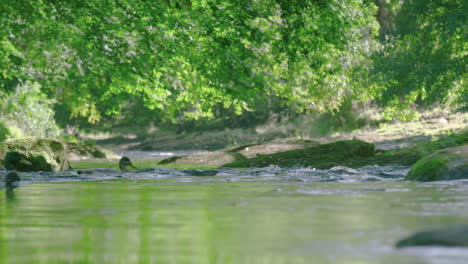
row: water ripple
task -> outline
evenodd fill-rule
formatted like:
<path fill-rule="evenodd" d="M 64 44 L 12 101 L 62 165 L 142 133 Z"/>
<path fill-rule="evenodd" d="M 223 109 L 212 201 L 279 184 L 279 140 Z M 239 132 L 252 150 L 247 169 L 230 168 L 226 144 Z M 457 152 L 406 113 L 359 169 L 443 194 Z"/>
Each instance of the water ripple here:
<path fill-rule="evenodd" d="M 20 173 L 24 183 L 37 182 L 68 182 L 91 181 L 108 180 L 126 178 L 131 179 L 154 180 L 165 180 L 177 182 L 207 182 L 230 181 L 288 181 L 309 183 L 316 182 L 360 182 L 391 181 L 400 180 L 410 171 L 408 167 L 393 165 L 395 166 L 368 166 L 357 169 L 339 166 L 324 170 L 303 167 L 283 168 L 276 166 L 270 166 L 262 168 L 248 168 L 244 169 L 224 168 L 207 170 L 197 169 L 189 170 L 162 168 L 156 167 L 130 172 L 118 172 L 114 170 L 102 169 L 87 170 L 86 175 L 78 173 L 72 170 L 60 172 L 36 172 Z M 5 173 L 0 171 L 0 174 Z"/>

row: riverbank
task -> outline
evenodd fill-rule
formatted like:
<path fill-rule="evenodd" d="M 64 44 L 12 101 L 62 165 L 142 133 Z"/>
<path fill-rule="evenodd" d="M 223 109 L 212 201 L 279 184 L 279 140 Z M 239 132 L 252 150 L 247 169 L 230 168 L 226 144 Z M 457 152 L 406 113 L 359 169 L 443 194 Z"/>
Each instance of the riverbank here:
<path fill-rule="evenodd" d="M 181 134 L 169 131 L 163 131 L 159 130 L 154 132 L 134 134 L 129 133 L 107 134 L 87 134 L 82 136 L 84 140 L 93 140 L 96 144 L 115 151 L 130 150 L 156 151 L 191 150 L 217 150 L 251 144 L 259 144 L 275 140 L 288 139 L 309 140 L 316 141 L 322 144 L 343 140 L 357 139 L 375 144 L 376 148 L 384 150 L 410 147 L 417 143 L 431 142 L 448 135 L 462 131 L 468 127 L 468 113 L 457 113 L 435 112 L 422 114 L 421 120 L 409 122 L 396 121 L 392 122 L 382 122 L 375 126 L 367 126 L 352 130 L 344 128 L 329 128 L 329 132 L 325 133 L 318 132 L 320 123 L 313 119 L 304 117 L 283 123 L 272 123 L 244 129 L 229 129 L 214 131 L 197 132 Z"/>
<path fill-rule="evenodd" d="M 260 126 L 256 128 L 219 131 L 211 131 L 181 135 L 162 133 L 154 133 L 145 137 L 127 134 L 113 135 L 88 135 L 85 142 L 78 144 L 84 146 L 77 149 L 75 142 L 68 142 L 68 150 L 73 150 L 69 155 L 69 159 L 73 168 L 116 167 L 118 156 L 129 156 L 139 168 L 144 168 L 158 166 L 176 168 L 215 168 L 230 163 L 240 167 L 260 166 L 272 164 L 282 166 L 317 166 L 304 159 L 308 155 L 301 154 L 302 149 L 310 148 L 316 145 L 322 145 L 342 140 L 359 140 L 374 144 L 375 152 L 364 157 L 356 156 L 340 165 L 339 161 L 332 163 L 324 161 L 328 166 L 341 165 L 356 168 L 368 165 L 383 165 L 395 164 L 410 166 L 423 156 L 438 149 L 466 144 L 466 135 L 468 120 L 468 114 L 459 113 L 450 115 L 433 115 L 416 122 L 395 122 L 382 124 L 378 127 L 366 128 L 349 132 L 336 132 L 320 137 L 304 137 L 307 128 L 306 124 L 278 124 L 269 126 Z M 94 155 L 94 144 L 100 149 L 113 150 L 117 155 L 106 154 L 105 158 Z M 279 164 L 266 162 L 273 156 L 273 160 L 289 160 L 285 156 L 293 157 L 289 162 L 283 161 Z M 199 152 L 184 159 L 174 158 L 183 154 Z M 161 155 L 153 155 L 158 152 L 170 158 L 160 164 Z M 183 149 L 187 151 L 180 152 L 176 149 Z M 82 158 L 80 153 L 85 153 Z"/>

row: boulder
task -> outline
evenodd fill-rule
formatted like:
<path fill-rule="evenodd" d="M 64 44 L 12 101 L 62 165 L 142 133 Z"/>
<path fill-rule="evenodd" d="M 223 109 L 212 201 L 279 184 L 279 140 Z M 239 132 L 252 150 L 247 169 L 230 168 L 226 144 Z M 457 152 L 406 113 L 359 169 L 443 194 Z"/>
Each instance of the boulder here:
<path fill-rule="evenodd" d="M 454 226 L 432 229 L 425 230 L 417 232 L 414 234 L 397 242 L 395 247 L 400 248 L 412 246 L 468 246 L 468 225 L 457 225 L 459 226 Z"/>
<path fill-rule="evenodd" d="M 70 169 L 67 154 L 66 144 L 59 140 L 30 137 L 28 138 L 23 138 L 8 140 L 0 144 L 0 159 L 4 159 L 7 152 L 16 151 L 25 155 L 28 160 L 33 164 L 31 165 L 23 165 L 17 170 L 22 171 L 60 171 Z"/>
<path fill-rule="evenodd" d="M 288 151 L 265 155 L 260 155 L 254 158 L 241 160 L 239 159 L 235 162 L 229 164 L 225 164 L 226 167 L 265 167 L 271 165 L 276 165 L 282 167 L 292 167 L 296 166 L 311 167 L 319 169 L 328 169 L 335 166 L 347 166 L 351 162 L 357 158 L 366 157 L 371 157 L 374 153 L 374 146 L 373 144 L 358 140 L 343 140 L 327 144 L 315 145 L 310 147 Z"/>
<path fill-rule="evenodd" d="M 414 164 L 405 179 L 405 180 L 424 181 L 432 181 L 447 180 L 464 179 L 468 179 L 468 145 L 463 145 L 463 146 L 448 148 L 437 151 L 424 157 Z"/>
<path fill-rule="evenodd" d="M 181 157 L 173 157 L 160 161 L 159 164 L 201 164 L 209 166 L 222 166 L 225 164 L 232 163 L 240 160 L 244 160 L 262 155 L 266 155 L 293 150 L 300 149 L 307 147 L 319 145 L 319 143 L 311 140 L 291 139 L 279 139 L 272 141 L 263 143 L 246 145 L 215 151 L 200 152 Z"/>

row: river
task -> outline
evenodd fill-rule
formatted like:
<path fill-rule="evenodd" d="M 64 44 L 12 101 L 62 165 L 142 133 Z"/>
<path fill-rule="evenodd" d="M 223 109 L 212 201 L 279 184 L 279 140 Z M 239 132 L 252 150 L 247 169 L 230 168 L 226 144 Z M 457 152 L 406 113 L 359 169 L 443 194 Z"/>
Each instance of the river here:
<path fill-rule="evenodd" d="M 468 222 L 468 181 L 457 181 L 426 183 L 407 182 L 402 180 L 409 168 L 398 166 L 372 166 L 356 169 L 337 167 L 327 170 L 317 170 L 310 168 L 293 168 L 285 169 L 272 166 L 265 168 L 202 170 L 184 170 L 153 168 L 130 173 L 98 172 L 83 176 L 72 172 L 42 173 L 22 173 L 22 185 L 14 191 L 14 196 L 0 195 L 0 263 L 199 263 L 242 264 L 345 263 L 391 264 L 467 263 L 468 252 L 467 248 L 419 247 L 397 249 L 393 246 L 398 240 L 420 229 Z"/>

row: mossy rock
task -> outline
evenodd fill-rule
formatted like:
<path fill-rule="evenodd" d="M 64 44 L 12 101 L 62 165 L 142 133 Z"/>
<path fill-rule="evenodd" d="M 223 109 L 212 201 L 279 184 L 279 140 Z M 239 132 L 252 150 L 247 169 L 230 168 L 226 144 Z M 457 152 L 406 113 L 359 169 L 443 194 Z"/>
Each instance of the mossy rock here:
<path fill-rule="evenodd" d="M 23 138 L 8 140 L 0 144 L 0 159 L 4 159 L 7 152 L 16 151 L 25 155 L 28 160 L 33 164 L 31 165 L 23 165 L 17 170 L 21 171 L 60 171 L 69 169 L 69 164 L 67 156 L 67 149 L 65 143 L 59 140 L 30 137 L 31 138 Z"/>
<path fill-rule="evenodd" d="M 373 156 L 375 148 L 373 144 L 358 140 L 344 140 L 322 145 L 316 145 L 311 147 L 267 155 L 261 155 L 252 159 L 241 160 L 228 164 L 223 165 L 226 167 L 263 167 L 271 165 L 276 165 L 282 167 L 292 167 L 297 166 L 312 167 L 320 169 L 326 169 L 340 165 L 346 166 L 356 158 Z"/>
<path fill-rule="evenodd" d="M 209 166 L 222 166 L 225 164 L 258 156 L 259 155 L 271 154 L 290 150 L 301 149 L 307 146 L 319 145 L 318 142 L 309 140 L 287 139 L 283 139 L 257 144 L 251 144 L 239 146 L 217 151 L 201 152 L 196 153 L 181 157 L 173 157 L 159 161 L 159 164 L 201 164 Z"/>
<path fill-rule="evenodd" d="M 432 229 L 425 230 L 417 232 L 414 234 L 397 242 L 395 247 L 400 248 L 414 246 L 461 246 L 468 247 L 468 225 L 458 225 L 460 226 L 455 226 Z"/>
<path fill-rule="evenodd" d="M 307 140 L 308 141 L 296 139 L 285 139 L 281 140 L 276 140 L 259 144 L 252 144 L 239 147 L 227 151 L 234 152 L 238 153 L 247 158 L 253 158 L 260 155 L 265 155 L 294 150 L 301 149 L 308 147 L 315 146 L 319 145 L 319 143 L 315 141 Z"/>
<path fill-rule="evenodd" d="M 459 179 L 468 179 L 468 145 L 463 146 L 444 149 L 435 152 L 421 159 L 417 162 L 413 166 L 408 174 L 404 180 L 425 181 L 452 180 Z"/>

